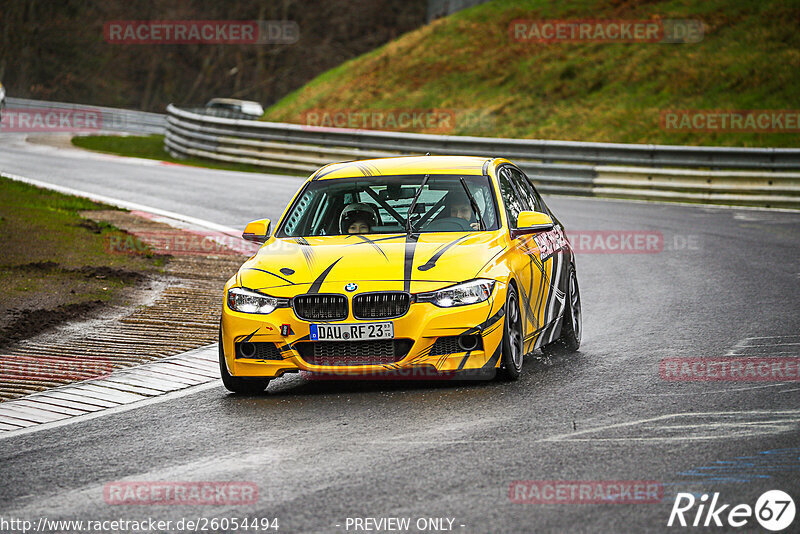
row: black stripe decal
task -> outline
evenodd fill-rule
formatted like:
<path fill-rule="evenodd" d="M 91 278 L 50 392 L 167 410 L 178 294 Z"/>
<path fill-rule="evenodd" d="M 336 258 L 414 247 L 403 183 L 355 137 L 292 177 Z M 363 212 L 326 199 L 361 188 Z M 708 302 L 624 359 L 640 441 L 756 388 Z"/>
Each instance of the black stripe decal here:
<path fill-rule="evenodd" d="M 389 261 L 388 258 L 384 252 L 374 241 L 369 239 L 364 236 L 359 234 L 355 234 L 356 237 L 360 238 L 363 242 L 371 244 L 377 251 L 383 255 L 387 262 Z"/>
<path fill-rule="evenodd" d="M 294 242 L 299 246 L 308 266 L 312 267 L 315 262 L 315 258 L 313 250 L 309 243 L 302 237 L 294 238 Z"/>
<path fill-rule="evenodd" d="M 358 162 L 353 164 L 361 171 L 364 176 L 373 176 L 381 174 L 378 168 L 367 163 Z"/>
<path fill-rule="evenodd" d="M 395 236 L 387 237 L 375 239 L 367 239 L 369 243 L 374 243 L 393 240 L 402 239 L 406 237 L 405 235 L 399 235 Z M 365 241 L 360 241 L 362 242 L 351 243 L 346 246 L 351 246 L 362 245 L 368 243 Z M 353 234 L 356 235 L 361 235 L 359 234 Z"/>
<path fill-rule="evenodd" d="M 546 322 L 551 314 L 551 308 L 555 305 L 556 295 L 556 290 L 559 281 L 554 279 L 559 276 L 560 256 L 554 252 L 549 258 L 551 259 L 551 274 L 548 278 L 548 297 L 545 306 L 544 319 Z"/>
<path fill-rule="evenodd" d="M 531 271 L 528 298 L 529 299 L 533 292 L 534 264 L 540 272 L 539 281 L 539 286 L 536 298 L 535 307 L 536 313 L 532 314 L 536 321 L 534 325 L 535 328 L 539 328 L 540 324 L 538 313 L 539 308 L 543 294 L 543 282 L 545 278 L 545 273 L 544 268 L 539 259 L 535 254 L 529 254 L 530 262 L 529 266 Z M 530 309 L 530 304 L 528 300 L 527 309 Z"/>
<path fill-rule="evenodd" d="M 333 268 L 342 258 L 342 256 L 325 269 L 317 278 L 312 284 L 307 293 L 310 294 L 318 293 L 325 279 Z"/>
<path fill-rule="evenodd" d="M 501 341 L 498 345 L 494 353 L 490 359 L 481 367 L 481 370 L 487 370 L 496 368 L 502 352 L 503 343 Z"/>
<path fill-rule="evenodd" d="M 542 326 L 545 326 L 547 321 L 548 315 L 548 311 L 551 305 L 551 301 L 554 296 L 554 293 L 552 285 L 552 278 L 555 274 L 556 267 L 555 262 L 555 258 L 553 255 L 551 262 L 551 275 L 546 277 L 546 287 L 548 292 L 546 302 L 545 300 L 544 317 Z"/>
<path fill-rule="evenodd" d="M 305 341 L 310 339 L 310 335 L 306 335 L 297 339 L 293 342 L 278 346 L 278 350 L 281 352 L 289 352 L 287 351 L 295 350 L 293 344 L 298 342 Z M 288 354 L 290 355 L 283 358 L 286 359 L 292 357 L 292 354 Z"/>
<path fill-rule="evenodd" d="M 257 268 L 245 268 L 248 270 L 263 272 L 267 274 L 271 275 L 287 282 L 292 285 L 295 285 L 295 283 L 288 279 L 276 274 L 266 270 Z"/>
<path fill-rule="evenodd" d="M 361 163 L 355 163 L 354 165 L 361 171 L 363 175 L 367 177 L 375 175 L 372 171 L 369 166 Z"/>
<path fill-rule="evenodd" d="M 418 238 L 418 236 L 413 234 L 407 236 L 405 248 L 404 273 L 404 292 L 410 292 L 411 281 L 412 277 L 413 262 L 415 250 Z"/>
<path fill-rule="evenodd" d="M 405 235 L 397 235 L 393 236 L 375 239 L 367 239 L 370 243 L 374 243 L 399 239 L 405 238 Z M 361 242 L 351 243 L 345 246 L 354 246 L 368 244 L 366 241 L 359 241 Z M 361 235 L 359 234 L 350 234 L 353 235 Z"/>
<path fill-rule="evenodd" d="M 467 330 L 459 335 L 470 335 L 479 333 L 488 327 L 492 325 L 498 321 L 503 317 L 505 313 L 505 309 L 503 304 L 495 314 L 483 322 Z"/>
<path fill-rule="evenodd" d="M 468 351 L 463 358 L 459 364 L 457 371 L 461 371 L 464 367 L 466 363 L 470 356 L 471 351 Z"/>
<path fill-rule="evenodd" d="M 494 332 L 495 330 L 499 329 L 503 325 L 498 324 L 496 324 L 484 330 L 482 333 L 483 336 L 487 336 Z"/>
<path fill-rule="evenodd" d="M 257 329 L 248 335 L 241 339 L 234 342 L 247 342 L 257 333 L 260 328 L 257 328 Z"/>
<path fill-rule="evenodd" d="M 443 254 L 450 248 L 460 242 L 470 237 L 473 234 L 467 234 L 447 244 L 442 247 L 424 264 L 418 267 L 418 270 L 422 271 L 426 271 L 434 267 L 436 263 Z"/>
<path fill-rule="evenodd" d="M 337 170 L 338 166 L 335 164 L 328 164 L 330 165 L 323 166 L 312 179 L 312 181 L 316 181 L 316 180 L 325 176 Z M 327 168 L 328 169 L 323 172 L 322 170 Z"/>
<path fill-rule="evenodd" d="M 544 328 L 540 336 L 537 340 L 536 346 L 539 347 L 546 345 L 554 341 L 556 337 L 557 328 L 561 325 L 561 321 L 554 320 L 550 325 Z"/>
<path fill-rule="evenodd" d="M 534 327 L 538 327 L 538 322 L 534 322 L 533 317 L 538 321 L 538 319 L 534 311 L 531 307 L 530 300 L 528 296 L 525 291 L 525 289 L 522 284 L 519 284 L 520 291 L 521 295 L 520 296 L 522 301 L 523 301 L 527 316 L 526 319 L 526 326 L 528 321 L 534 324 Z"/>
<path fill-rule="evenodd" d="M 544 324 L 540 319 L 538 315 L 538 311 L 541 306 L 542 299 L 544 296 L 544 292 L 546 285 L 547 276 L 542 265 L 540 273 L 539 280 L 539 286 L 536 299 L 535 308 L 537 311 L 537 328 L 545 326 Z M 539 264 L 537 261 L 537 268 Z"/>

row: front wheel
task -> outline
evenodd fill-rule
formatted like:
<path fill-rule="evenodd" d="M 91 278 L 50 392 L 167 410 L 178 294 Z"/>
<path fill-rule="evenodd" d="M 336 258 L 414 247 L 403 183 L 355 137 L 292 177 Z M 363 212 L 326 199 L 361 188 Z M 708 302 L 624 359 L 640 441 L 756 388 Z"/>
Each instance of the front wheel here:
<path fill-rule="evenodd" d="M 232 392 L 242 394 L 255 394 L 263 392 L 267 387 L 271 379 L 269 378 L 256 378 L 234 377 L 228 372 L 223 347 L 221 327 L 220 329 L 219 338 L 219 358 L 220 372 L 223 384 L 225 388 Z"/>
<path fill-rule="evenodd" d="M 551 356 L 561 355 L 577 351 L 581 344 L 582 323 L 581 302 L 577 278 L 574 267 L 570 267 L 567 289 L 566 308 L 562 317 L 561 334 L 559 338 L 549 344 L 542 347 L 543 354 Z"/>
<path fill-rule="evenodd" d="M 501 378 L 512 381 L 518 379 L 521 373 L 523 361 L 523 344 L 522 323 L 517 292 L 513 285 L 509 285 L 507 295 L 505 307 L 504 335 L 502 342 L 502 353 L 500 374 Z"/>

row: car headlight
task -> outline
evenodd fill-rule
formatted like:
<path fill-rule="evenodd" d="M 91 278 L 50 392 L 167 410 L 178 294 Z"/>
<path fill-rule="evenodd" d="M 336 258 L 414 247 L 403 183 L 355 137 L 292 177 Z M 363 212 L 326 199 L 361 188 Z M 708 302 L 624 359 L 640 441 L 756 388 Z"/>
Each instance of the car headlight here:
<path fill-rule="evenodd" d="M 264 314 L 268 314 L 280 307 L 288 307 L 289 303 L 288 299 L 278 298 L 272 297 L 253 290 L 239 287 L 229 289 L 227 296 L 227 301 L 228 305 L 231 310 L 245 313 Z"/>
<path fill-rule="evenodd" d="M 485 301 L 491 296 L 495 284 L 495 280 L 481 279 L 476 279 L 439 290 L 431 292 L 417 294 L 417 302 L 430 302 L 440 307 L 450 307 L 473 304 Z"/>

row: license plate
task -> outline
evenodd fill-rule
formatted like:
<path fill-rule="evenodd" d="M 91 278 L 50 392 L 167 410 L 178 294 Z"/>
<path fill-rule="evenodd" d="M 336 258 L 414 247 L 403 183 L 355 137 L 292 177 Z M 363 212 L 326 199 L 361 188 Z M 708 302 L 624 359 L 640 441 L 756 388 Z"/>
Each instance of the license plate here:
<path fill-rule="evenodd" d="M 390 322 L 380 323 L 340 324 L 336 325 L 326 324 L 310 324 L 310 340 L 315 341 L 346 341 L 361 340 L 392 339 L 394 336 L 393 327 L 393 323 Z"/>

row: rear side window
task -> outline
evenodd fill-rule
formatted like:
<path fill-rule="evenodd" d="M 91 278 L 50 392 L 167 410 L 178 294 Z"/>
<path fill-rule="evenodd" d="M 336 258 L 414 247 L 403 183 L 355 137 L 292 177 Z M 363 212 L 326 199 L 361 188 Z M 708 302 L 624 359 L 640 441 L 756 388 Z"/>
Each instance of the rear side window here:
<path fill-rule="evenodd" d="M 516 168 L 509 168 L 510 171 L 514 179 L 514 183 L 524 198 L 527 205 L 534 211 L 545 213 L 547 212 L 541 199 L 533 186 L 524 174 Z"/>
<path fill-rule="evenodd" d="M 504 205 L 509 223 L 509 228 L 516 228 L 518 216 L 521 211 L 525 211 L 530 209 L 522 194 L 517 189 L 513 183 L 514 180 L 508 167 L 503 167 L 499 173 L 499 183 Z"/>

